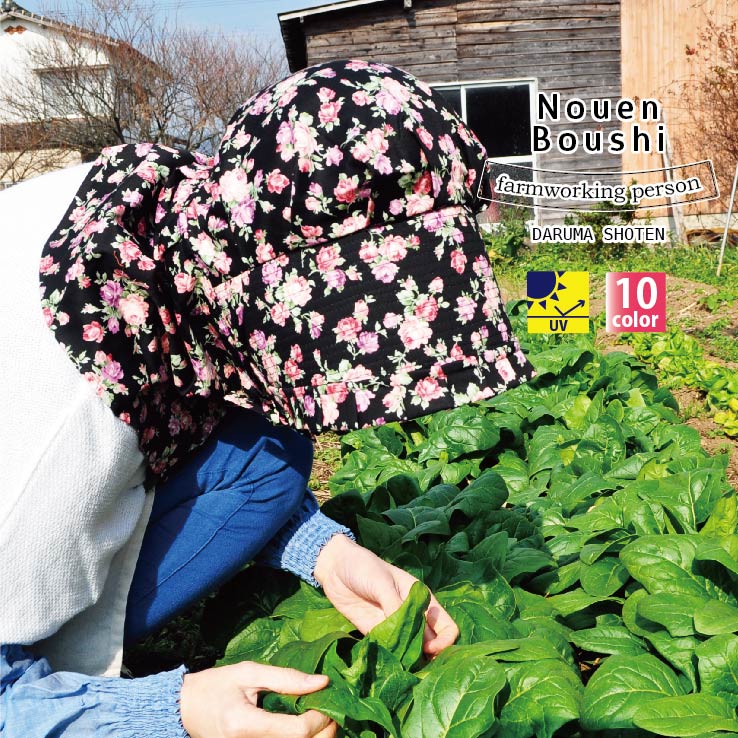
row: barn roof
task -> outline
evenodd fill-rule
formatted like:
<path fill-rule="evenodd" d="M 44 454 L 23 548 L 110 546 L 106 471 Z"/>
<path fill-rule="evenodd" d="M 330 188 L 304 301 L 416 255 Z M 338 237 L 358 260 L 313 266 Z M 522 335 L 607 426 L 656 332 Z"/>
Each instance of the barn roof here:
<path fill-rule="evenodd" d="M 371 5 L 387 2 L 397 2 L 397 0 L 337 0 L 337 1 L 292 11 L 286 11 L 278 15 L 288 63 L 292 72 L 307 66 L 307 57 L 306 44 L 303 24 L 306 17 L 346 11 L 360 6 Z M 402 5 L 406 10 L 412 6 L 412 0 L 402 0 Z"/>

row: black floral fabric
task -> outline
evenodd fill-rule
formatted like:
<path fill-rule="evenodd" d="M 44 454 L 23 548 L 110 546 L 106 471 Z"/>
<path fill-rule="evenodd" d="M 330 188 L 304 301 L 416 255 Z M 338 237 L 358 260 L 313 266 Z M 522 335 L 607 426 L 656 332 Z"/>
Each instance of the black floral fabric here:
<path fill-rule="evenodd" d="M 163 474 L 207 438 L 230 402 L 257 409 L 270 419 L 314 434 L 404 419 L 490 397 L 529 378 L 533 372 L 512 333 L 474 216 L 482 203 L 473 197 L 486 154 L 475 136 L 431 87 L 388 65 L 353 60 L 317 65 L 294 74 L 245 102 L 231 121 L 214 159 L 147 144 L 114 147 L 103 151 L 44 251 L 41 266 L 42 306 L 48 323 L 74 363 L 119 417 L 136 428 L 153 476 Z"/>

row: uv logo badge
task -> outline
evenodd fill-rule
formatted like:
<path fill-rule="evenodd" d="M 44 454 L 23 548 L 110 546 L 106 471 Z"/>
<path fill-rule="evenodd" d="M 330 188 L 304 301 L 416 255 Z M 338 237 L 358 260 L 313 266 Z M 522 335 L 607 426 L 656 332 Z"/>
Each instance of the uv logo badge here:
<path fill-rule="evenodd" d="M 551 271 L 532 271 L 527 273 L 528 325 L 528 333 L 588 333 L 590 329 L 589 316 L 590 301 L 589 292 L 589 272 Z"/>

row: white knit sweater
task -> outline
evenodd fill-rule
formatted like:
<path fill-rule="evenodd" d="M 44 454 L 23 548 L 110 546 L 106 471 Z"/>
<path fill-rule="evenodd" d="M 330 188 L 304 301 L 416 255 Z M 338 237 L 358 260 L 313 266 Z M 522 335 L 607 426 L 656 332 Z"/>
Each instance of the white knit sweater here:
<path fill-rule="evenodd" d="M 84 165 L 27 181 L 0 194 L 0 644 L 36 644 L 36 653 L 48 657 L 54 670 L 71 670 L 89 674 L 117 674 L 120 668 L 126 599 L 153 497 L 145 495 L 142 485 L 144 467 L 135 432 L 119 420 L 97 396 L 48 330 L 39 303 L 39 259 L 44 243 L 65 212 L 89 167 Z"/>

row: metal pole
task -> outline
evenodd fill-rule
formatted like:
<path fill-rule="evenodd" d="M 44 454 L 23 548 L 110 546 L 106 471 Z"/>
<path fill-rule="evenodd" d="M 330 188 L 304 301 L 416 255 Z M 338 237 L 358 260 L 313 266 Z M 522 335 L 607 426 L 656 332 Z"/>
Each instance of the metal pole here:
<path fill-rule="evenodd" d="M 738 185 L 738 166 L 737 164 L 734 178 L 730 202 L 726 218 L 725 228 L 722 241 L 717 272 L 717 277 L 720 277 L 728 237 L 729 229 L 734 203 L 735 201 L 736 189 Z"/>

